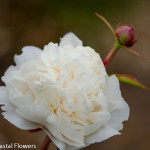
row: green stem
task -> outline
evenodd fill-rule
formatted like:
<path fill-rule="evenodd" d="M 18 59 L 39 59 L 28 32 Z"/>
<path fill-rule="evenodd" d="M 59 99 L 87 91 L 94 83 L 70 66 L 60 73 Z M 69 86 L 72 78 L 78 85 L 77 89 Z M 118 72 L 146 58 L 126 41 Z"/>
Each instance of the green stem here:
<path fill-rule="evenodd" d="M 107 68 L 116 54 L 121 47 L 121 45 L 117 42 L 115 42 L 114 46 L 113 46 L 105 58 L 103 62 L 105 67 L 106 68 Z"/>

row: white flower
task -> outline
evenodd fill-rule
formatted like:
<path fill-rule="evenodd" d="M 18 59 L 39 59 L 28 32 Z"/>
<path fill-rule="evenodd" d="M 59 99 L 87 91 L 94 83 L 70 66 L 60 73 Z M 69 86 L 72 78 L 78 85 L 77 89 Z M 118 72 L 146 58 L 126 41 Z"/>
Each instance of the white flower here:
<path fill-rule="evenodd" d="M 31 46 L 24 47 L 22 55 L 15 55 L 14 59 L 17 66 L 10 66 L 1 80 L 7 85 L 4 87 L 0 87 L 0 104 L 2 105 L 3 115 L 5 119 L 6 119 L 17 127 L 26 130 L 40 128 L 44 129 L 48 135 L 60 150 L 68 150 L 79 149 L 96 142 L 100 142 L 107 139 L 113 135 L 120 134 L 119 132 L 123 127 L 122 122 L 128 119 L 129 113 L 129 107 L 122 97 L 120 91 L 118 79 L 114 75 L 109 78 L 99 54 L 95 52 L 92 48 L 82 46 L 82 42 L 72 33 L 67 33 L 61 40 L 59 45 L 51 42 L 42 50 L 38 48 Z"/>

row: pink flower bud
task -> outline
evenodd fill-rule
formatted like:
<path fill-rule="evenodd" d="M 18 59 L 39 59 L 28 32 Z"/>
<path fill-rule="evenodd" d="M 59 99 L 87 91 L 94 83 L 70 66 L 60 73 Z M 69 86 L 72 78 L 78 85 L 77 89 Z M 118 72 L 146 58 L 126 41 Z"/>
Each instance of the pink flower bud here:
<path fill-rule="evenodd" d="M 133 27 L 125 26 L 121 26 L 117 29 L 116 34 L 116 35 L 120 44 L 128 47 L 131 47 L 135 42 L 134 36 Z"/>

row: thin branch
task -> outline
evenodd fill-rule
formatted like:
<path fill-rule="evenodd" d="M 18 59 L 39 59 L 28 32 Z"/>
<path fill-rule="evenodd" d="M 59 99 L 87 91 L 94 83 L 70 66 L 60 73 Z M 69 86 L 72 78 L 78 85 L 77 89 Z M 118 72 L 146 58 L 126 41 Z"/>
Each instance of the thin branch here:
<path fill-rule="evenodd" d="M 102 16 L 100 14 L 96 13 L 96 14 L 99 18 L 105 22 L 105 23 L 109 28 L 112 32 L 115 38 L 115 32 L 113 28 L 109 22 Z"/>

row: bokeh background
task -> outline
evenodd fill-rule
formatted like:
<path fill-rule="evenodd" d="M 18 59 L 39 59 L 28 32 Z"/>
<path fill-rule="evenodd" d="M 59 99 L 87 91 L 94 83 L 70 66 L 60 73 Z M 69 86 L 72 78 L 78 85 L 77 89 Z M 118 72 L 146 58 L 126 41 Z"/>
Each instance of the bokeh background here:
<path fill-rule="evenodd" d="M 119 52 L 108 69 L 108 73 L 126 73 L 135 76 L 145 84 L 150 87 L 150 8 L 150 0 L 127 0 L 123 1 L 119 0 L 74 0 L 76 1 L 67 0 L 0 0 L 0 76 L 2 76 L 7 68 L 13 63 L 13 57 L 15 53 L 20 54 L 22 46 L 33 45 L 42 48 L 51 41 L 55 42 L 59 42 L 59 38 L 63 36 L 67 32 L 72 31 L 83 40 L 84 45 L 88 45 L 95 49 L 100 54 L 103 59 L 112 46 L 114 41 L 113 36 L 106 25 L 98 18 L 96 17 L 95 12 L 102 14 L 111 23 L 113 27 L 116 27 L 118 23 L 133 25 L 136 37 L 141 32 L 140 40 L 132 47 L 148 59 L 144 62 L 131 53 L 123 49 Z M 121 83 L 122 94 L 129 105 L 131 110 L 129 121 L 124 123 L 124 128 L 121 135 L 113 137 L 100 143 L 94 144 L 84 149 L 87 150 L 150 150 L 150 92 L 128 85 Z M 4 119 L 0 113 L 0 144 L 15 142 L 18 142 L 24 144 L 36 144 L 38 150 L 43 141 L 45 136 L 45 132 L 40 132 L 32 134 L 17 128 Z M 51 150 L 55 150 L 53 143 L 50 147 Z M 1 80 L 0 83 L 2 85 Z"/>

